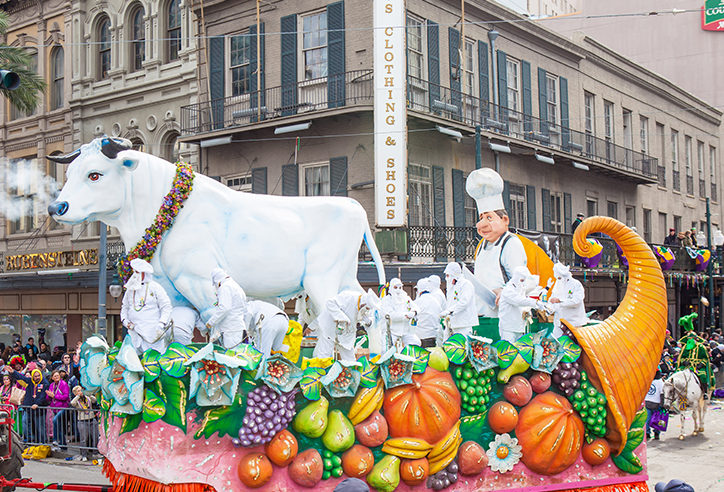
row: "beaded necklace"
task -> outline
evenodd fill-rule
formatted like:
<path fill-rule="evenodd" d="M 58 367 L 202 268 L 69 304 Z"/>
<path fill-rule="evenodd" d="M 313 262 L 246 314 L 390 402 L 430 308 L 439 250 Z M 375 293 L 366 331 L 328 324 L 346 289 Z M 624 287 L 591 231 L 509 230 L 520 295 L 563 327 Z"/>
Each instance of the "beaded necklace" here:
<path fill-rule="evenodd" d="M 137 308 L 136 305 L 136 292 L 134 289 L 133 294 L 133 308 L 136 312 L 140 312 L 145 306 L 148 295 L 149 285 L 149 283 L 146 283 L 146 287 L 144 296 L 140 299 L 140 304 Z"/>

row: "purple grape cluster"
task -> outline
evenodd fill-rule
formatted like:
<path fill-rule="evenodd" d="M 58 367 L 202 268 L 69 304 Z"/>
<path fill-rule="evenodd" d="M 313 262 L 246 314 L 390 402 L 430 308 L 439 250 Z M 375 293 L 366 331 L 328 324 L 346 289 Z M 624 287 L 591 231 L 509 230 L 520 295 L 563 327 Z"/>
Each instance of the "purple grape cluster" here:
<path fill-rule="evenodd" d="M 261 385 L 248 393 L 246 411 L 237 439 L 232 439 L 232 443 L 236 446 L 250 447 L 267 443 L 280 431 L 287 428 L 295 415 L 295 396 L 296 390 L 286 393 L 279 394 L 266 385 Z"/>
<path fill-rule="evenodd" d="M 580 386 L 581 372 L 579 362 L 575 362 L 571 363 L 559 363 L 552 373 L 552 383 L 567 397 L 571 396 Z"/>
<path fill-rule="evenodd" d="M 427 483 L 427 487 L 436 490 L 442 490 L 457 482 L 459 477 L 459 468 L 456 460 L 453 460 L 446 468 L 428 477 Z"/>

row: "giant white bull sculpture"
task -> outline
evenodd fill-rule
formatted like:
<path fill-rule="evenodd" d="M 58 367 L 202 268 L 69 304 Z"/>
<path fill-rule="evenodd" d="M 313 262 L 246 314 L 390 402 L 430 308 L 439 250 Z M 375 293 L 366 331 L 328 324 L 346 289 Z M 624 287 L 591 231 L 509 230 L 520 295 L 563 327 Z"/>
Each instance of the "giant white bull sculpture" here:
<path fill-rule="evenodd" d="M 365 211 L 356 200 L 340 197 L 287 197 L 252 194 L 235 191 L 201 174 L 195 174 L 193 189 L 170 230 L 166 232 L 151 261 L 157 279 L 166 290 L 174 305 L 192 304 L 206 321 L 216 299 L 209 274 L 217 266 L 231 275 L 251 297 L 266 299 L 277 297 L 289 298 L 305 290 L 314 304 L 320 306 L 342 290 L 362 290 L 357 280 L 358 250 L 364 239 L 375 261 L 380 283 L 386 282 L 383 265 L 369 227 Z M 102 137 L 65 156 L 48 156 L 52 161 L 70 164 L 66 173 L 67 180 L 58 197 L 47 209 L 57 222 L 71 224 L 98 220 L 118 229 L 128 252 L 136 245 L 154 219 L 173 182 L 176 167 L 163 159 L 133 150 L 127 140 Z"/>

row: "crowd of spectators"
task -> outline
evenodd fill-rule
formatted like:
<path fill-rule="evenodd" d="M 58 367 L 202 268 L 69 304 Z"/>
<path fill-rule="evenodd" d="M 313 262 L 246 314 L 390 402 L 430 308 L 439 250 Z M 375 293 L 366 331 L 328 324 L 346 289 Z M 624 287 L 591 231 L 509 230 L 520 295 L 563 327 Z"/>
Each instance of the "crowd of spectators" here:
<path fill-rule="evenodd" d="M 38 344 L 30 337 L 25 345 L 18 339 L 10 347 L 0 342 L 0 373 L 2 377 L 0 388 L 0 403 L 19 409 L 20 429 L 24 442 L 31 444 L 50 444 L 54 451 L 67 450 L 70 439 L 81 452 L 72 459 L 87 461 L 97 442 L 96 397 L 84 395 L 80 380 L 80 341 L 73 349 L 66 351 L 64 347 L 54 347 L 52 353 L 41 337 Z"/>
<path fill-rule="evenodd" d="M 672 246 L 676 247 L 681 246 L 694 248 L 698 247 L 696 236 L 696 229 L 694 228 L 684 231 L 677 232 L 675 228 L 669 228 L 669 234 L 664 239 L 663 244 L 666 246 Z"/>

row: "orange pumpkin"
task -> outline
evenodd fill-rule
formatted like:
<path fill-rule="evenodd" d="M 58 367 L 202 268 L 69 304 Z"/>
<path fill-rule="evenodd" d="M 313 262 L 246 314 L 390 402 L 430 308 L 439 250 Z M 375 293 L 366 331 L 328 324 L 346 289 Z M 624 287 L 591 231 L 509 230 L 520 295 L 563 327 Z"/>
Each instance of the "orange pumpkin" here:
<path fill-rule="evenodd" d="M 460 418 L 460 395 L 449 373 L 438 371 L 429 367 L 423 374 L 416 374 L 412 376 L 413 384 L 400 386 L 386 391 L 383 407 L 385 417 L 388 424 L 391 437 L 409 437 L 420 438 L 430 443 L 435 443 L 444 437 Z"/>
<path fill-rule="evenodd" d="M 597 466 L 603 463 L 610 455 L 610 447 L 607 441 L 602 438 L 597 438 L 590 443 L 584 444 L 582 450 L 582 456 L 584 460 L 587 463 L 592 466 Z"/>
<path fill-rule="evenodd" d="M 416 460 L 402 459 L 400 467 L 400 476 L 403 482 L 410 486 L 414 486 L 423 483 L 428 476 L 429 472 L 429 466 L 427 458 L 414 459 Z"/>
<path fill-rule="evenodd" d="M 552 392 L 546 392 L 536 396 L 526 407 L 521 410 L 516 428 L 516 436 L 522 449 L 522 460 L 525 465 L 536 473 L 547 475 L 553 475 L 561 472 L 571 466 L 578 458 L 584 438 L 584 426 L 582 421 L 566 398 Z"/>

